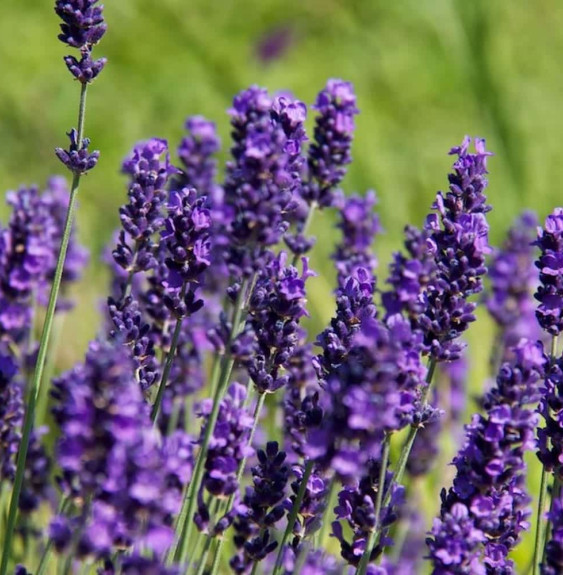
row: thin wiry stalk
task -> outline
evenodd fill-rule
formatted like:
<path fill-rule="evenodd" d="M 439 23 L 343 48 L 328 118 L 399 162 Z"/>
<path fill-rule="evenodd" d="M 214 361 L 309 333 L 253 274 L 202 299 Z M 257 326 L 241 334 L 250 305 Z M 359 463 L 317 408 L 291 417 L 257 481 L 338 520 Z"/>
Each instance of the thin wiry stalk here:
<path fill-rule="evenodd" d="M 379 482 L 374 513 L 375 517 L 375 525 L 373 530 L 370 535 L 360 562 L 356 571 L 358 575 L 365 575 L 370 561 L 371 555 L 376 543 L 381 524 L 381 514 L 385 481 L 389 457 L 390 447 L 390 436 L 387 434 L 384 440 L 380 466 L 379 478 Z"/>
<path fill-rule="evenodd" d="M 231 345 L 238 334 L 242 323 L 244 296 L 248 283 L 245 279 L 240 288 L 235 306 L 231 332 L 215 390 L 212 409 L 205 426 L 205 431 L 195 465 L 191 481 L 187 491 L 177 523 L 177 530 L 180 534 L 180 538 L 175 548 L 173 547 L 169 553 L 169 561 L 173 559 L 182 562 L 186 560 L 187 548 L 193 528 L 193 521 L 196 505 L 196 491 L 202 479 L 208 446 L 218 417 L 221 400 L 228 385 L 234 362 L 230 352 Z"/>
<path fill-rule="evenodd" d="M 80 173 L 74 173 L 61 243 L 41 336 L 36 366 L 30 388 L 29 399 L 25 413 L 21 440 L 17 458 L 17 464 L 10 504 L 0 567 L 0 575 L 6 575 L 11 550 L 14 531 L 16 524 L 18 505 L 24 478 L 26 459 L 34 421 L 36 403 L 39 395 L 59 292 L 63 273 L 66 256 L 71 234 L 77 195 L 81 177 Z M 87 84 L 83 83 L 81 87 L 78 120 L 78 132 L 77 136 L 78 148 L 82 145 L 86 104 Z"/>
<path fill-rule="evenodd" d="M 282 564 L 284 546 L 293 528 L 302 502 L 304 497 L 307 486 L 307 484 L 313 470 L 313 461 L 309 460 L 306 464 L 304 472 L 297 495 L 295 499 L 288 518 L 288 522 L 279 545 L 278 552 L 273 572 L 273 575 L 279 575 Z"/>
<path fill-rule="evenodd" d="M 254 410 L 253 423 L 247 444 L 251 447 L 260 417 L 261 412 L 263 407 L 266 395 L 265 393 L 260 393 L 258 399 L 258 401 Z M 240 484 L 246 464 L 246 458 L 243 458 L 239 465 L 237 472 L 237 483 Z M 234 503 L 235 498 L 235 494 L 232 494 L 229 499 L 226 508 L 222 514 L 229 513 Z M 216 556 L 221 554 L 222 549 L 225 539 L 224 537 L 219 539 L 215 552 Z M 216 570 L 219 564 L 214 558 L 213 567 L 209 575 L 216 575 Z"/>

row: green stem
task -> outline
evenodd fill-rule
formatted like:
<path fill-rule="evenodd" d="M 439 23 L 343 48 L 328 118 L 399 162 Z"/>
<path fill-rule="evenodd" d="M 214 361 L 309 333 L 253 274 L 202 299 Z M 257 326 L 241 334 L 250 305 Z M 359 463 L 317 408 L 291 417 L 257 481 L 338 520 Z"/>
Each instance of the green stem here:
<path fill-rule="evenodd" d="M 302 230 L 301 229 L 301 234 L 306 235 L 312 223 L 317 206 L 317 202 L 313 202 L 310 206 L 307 215 L 307 217 Z M 300 255 L 295 254 L 292 261 L 292 266 L 295 267 L 299 261 Z"/>
<path fill-rule="evenodd" d="M 330 527 L 329 517 L 335 502 L 337 481 L 334 475 L 330 481 L 329 490 L 327 496 L 327 504 L 325 509 L 323 513 L 322 523 L 321 528 L 319 534 L 319 548 L 325 548 L 325 544 L 329 533 L 329 525 Z"/>
<path fill-rule="evenodd" d="M 170 349 L 167 355 L 164 368 L 158 389 L 156 398 L 151 411 L 151 420 L 156 424 L 167 383 L 175 356 L 184 317 L 182 316 L 177 318 L 176 323 L 171 342 Z M 186 284 L 184 284 L 180 293 L 180 299 L 183 300 L 186 292 Z"/>
<path fill-rule="evenodd" d="M 248 440 L 247 445 L 251 447 L 260 416 L 265 400 L 266 394 L 260 392 L 254 412 L 253 419 L 253 425 Z M 237 471 L 237 483 L 240 484 L 246 464 L 246 457 L 240 461 Z M 235 498 L 235 494 L 232 494 L 229 498 L 226 509 L 221 513 L 224 514 L 229 513 L 234 503 Z M 223 537 L 218 540 L 218 543 L 215 552 L 216 556 L 220 555 L 221 553 L 225 538 Z M 210 575 L 216 575 L 216 571 L 212 568 Z M 219 563 L 215 561 L 215 556 L 213 563 L 218 568 Z"/>
<path fill-rule="evenodd" d="M 535 542 L 533 558 L 533 575 L 537 575 L 539 571 L 539 564 L 544 546 L 545 540 L 545 524 L 544 519 L 547 490 L 547 473 L 545 467 L 542 467 L 541 479 L 539 497 L 537 511 L 537 517 Z"/>
<path fill-rule="evenodd" d="M 308 481 L 313 470 L 313 461 L 309 460 L 306 465 L 297 495 L 294 501 L 288 518 L 288 522 L 279 545 L 273 575 L 277 575 L 279 574 L 282 563 L 284 547 L 287 540 L 294 527 L 297 516 L 306 491 Z"/>
<path fill-rule="evenodd" d="M 36 404 L 40 389 L 59 291 L 62 279 L 66 255 L 71 235 L 76 199 L 80 181 L 80 173 L 74 173 L 61 243 L 41 336 L 36 366 L 30 389 L 29 400 L 25 413 L 21 440 L 17 458 L 17 464 L 10 504 L 7 526 L 4 541 L 0 566 L 0 575 L 6 575 L 16 521 L 19 500 L 24 479 L 25 465 L 34 419 Z M 80 98 L 78 122 L 78 147 L 81 147 L 83 136 L 87 84 L 82 84 Z"/>
<path fill-rule="evenodd" d="M 381 457 L 378 488 L 374 513 L 375 515 L 375 523 L 374 528 L 370 533 L 365 549 L 357 569 L 357 575 L 365 575 L 368 566 L 370 562 L 371 556 L 376 543 L 380 525 L 380 518 L 382 506 L 385 481 L 389 458 L 390 444 L 390 435 L 386 435 L 383 444 L 383 448 Z"/>
<path fill-rule="evenodd" d="M 205 544 L 196 575 L 203 575 L 209 554 L 211 546 L 213 539 L 210 535 L 206 539 Z"/>
<path fill-rule="evenodd" d="M 176 561 L 185 562 L 188 544 L 193 528 L 193 521 L 196 505 L 196 491 L 200 484 L 203 475 L 208 446 L 219 414 L 220 403 L 230 379 L 234 361 L 230 353 L 230 347 L 240 330 L 243 311 L 244 297 L 247 285 L 246 279 L 241 285 L 236 301 L 231 332 L 219 375 L 219 380 L 214 392 L 212 410 L 208 418 L 204 433 L 189 487 L 183 501 L 177 524 L 177 533 L 179 529 L 181 534 L 177 547 L 172 548 L 168 557 Z"/>
<path fill-rule="evenodd" d="M 411 426 L 404 444 L 403 445 L 399 458 L 396 471 L 383 500 L 383 505 L 385 506 L 389 503 L 394 485 L 401 483 L 406 467 L 407 462 L 419 428 L 416 426 Z M 421 403 L 424 405 L 427 401 L 432 381 L 435 371 L 437 363 L 434 359 L 430 359 L 426 379 L 426 387 L 421 398 Z"/>

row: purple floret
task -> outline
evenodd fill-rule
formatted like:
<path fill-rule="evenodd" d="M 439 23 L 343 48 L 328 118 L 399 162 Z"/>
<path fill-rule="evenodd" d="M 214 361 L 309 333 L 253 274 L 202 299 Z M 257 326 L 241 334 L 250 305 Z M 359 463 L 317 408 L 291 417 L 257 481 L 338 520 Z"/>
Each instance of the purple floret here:
<path fill-rule="evenodd" d="M 99 158 L 99 151 L 89 152 L 88 147 L 91 141 L 87 138 L 83 138 L 79 143 L 78 138 L 78 132 L 73 128 L 67 133 L 70 143 L 68 150 L 59 147 L 55 148 L 55 153 L 59 159 L 73 174 L 78 175 L 84 174 L 95 167 Z"/>

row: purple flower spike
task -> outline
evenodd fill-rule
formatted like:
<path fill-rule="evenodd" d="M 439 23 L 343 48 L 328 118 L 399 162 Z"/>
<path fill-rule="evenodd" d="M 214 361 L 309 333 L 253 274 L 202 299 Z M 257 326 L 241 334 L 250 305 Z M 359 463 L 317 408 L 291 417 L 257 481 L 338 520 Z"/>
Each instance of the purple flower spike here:
<path fill-rule="evenodd" d="M 563 208 L 557 208 L 546 218 L 543 230 L 538 228 L 538 237 L 536 243 L 540 250 L 540 256 L 535 265 L 539 269 L 540 283 L 534 297 L 540 302 L 536 312 L 536 316 L 541 327 L 551 335 L 559 335 L 563 329 Z"/>
<path fill-rule="evenodd" d="M 299 325 L 301 319 L 309 314 L 306 309 L 306 280 L 316 274 L 308 269 L 308 259 L 303 257 L 303 270 L 301 274 L 295 267 L 286 265 L 287 255 L 284 251 L 267 266 L 262 278 L 257 281 L 250 299 L 245 330 L 234 343 L 233 352 L 244 364 L 251 379 L 260 393 L 272 393 L 286 384 L 289 377 L 283 372 L 294 354 L 302 335 Z"/>
<path fill-rule="evenodd" d="M 227 163 L 227 173 L 224 187 L 226 207 L 229 216 L 224 257 L 234 278 L 248 277 L 265 266 L 268 259 L 266 249 L 278 243 L 288 227 L 288 212 L 294 208 L 293 195 L 300 185 L 300 146 L 305 136 L 302 124 L 304 119 L 301 104 L 287 99 L 272 101 L 265 90 L 254 86 L 236 96 L 230 111 L 234 143 L 231 151 L 234 160 Z"/>
<path fill-rule="evenodd" d="M 303 196 L 309 204 L 316 201 L 322 207 L 333 205 L 336 195 L 337 187 L 341 182 L 346 172 L 346 167 L 351 161 L 351 145 L 355 127 L 354 116 L 359 113 L 356 104 L 356 97 L 351 83 L 336 79 L 332 79 L 327 82 L 326 87 L 319 93 L 314 108 L 318 112 L 314 132 L 314 140 L 310 147 L 307 163 L 308 167 L 309 181 L 303 191 Z"/>
<path fill-rule="evenodd" d="M 151 424 L 148 409 L 134 375 L 134 366 L 120 346 L 95 342 L 91 345 L 85 362 L 55 381 L 55 396 L 57 403 L 53 414 L 63 433 L 57 447 L 58 462 L 63 474 L 61 484 L 67 493 L 92 504 L 76 517 L 59 516 L 54 519 L 51 530 L 58 546 L 69 545 L 73 539 L 63 539 L 69 529 L 81 533 L 75 552 L 78 557 L 93 555 L 99 558 L 108 558 L 120 547 L 138 544 L 161 556 L 173 541 L 173 515 L 178 512 L 183 488 L 191 473 L 192 462 L 188 439 L 179 439 L 177 432 L 163 443 Z M 188 461 L 179 465 L 176 452 L 183 453 Z"/>
<path fill-rule="evenodd" d="M 252 468 L 253 484 L 247 488 L 244 498 L 234 522 L 235 535 L 234 542 L 238 553 L 230 560 L 230 565 L 234 573 L 248 575 L 251 571 L 254 563 L 262 560 L 277 548 L 277 543 L 270 530 L 281 520 L 285 513 L 284 506 L 285 492 L 289 475 L 289 469 L 285 461 L 286 455 L 284 451 L 280 451 L 277 442 L 269 442 L 264 450 L 258 450 L 258 465 Z"/>
<path fill-rule="evenodd" d="M 55 5 L 55 12 L 64 21 L 61 25 L 61 32 L 59 39 L 70 46 L 81 49 L 85 47 L 90 47 L 99 42 L 105 33 L 107 28 L 103 18 L 103 6 L 98 4 L 98 0 L 56 0 Z"/>
<path fill-rule="evenodd" d="M 85 50 L 79 60 L 72 56 L 71 55 L 64 57 L 65 64 L 72 75 L 83 84 L 90 83 L 100 74 L 107 62 L 107 58 L 102 58 L 93 60 L 89 52 Z"/>
<path fill-rule="evenodd" d="M 540 336 L 539 327 L 535 317 L 535 307 L 531 293 L 538 283 L 538 272 L 534 265 L 534 249 L 533 245 L 537 224 L 537 217 L 531 212 L 524 212 L 515 222 L 508 232 L 504 245 L 494 253 L 489 266 L 489 275 L 491 282 L 491 289 L 485 299 L 487 309 L 501 330 L 504 349 L 515 346 L 521 338 L 538 339 Z"/>
<path fill-rule="evenodd" d="M 470 138 L 466 137 L 461 146 L 452 149 L 450 153 L 459 155 L 453 166 L 453 171 L 449 176 L 450 185 L 447 193 L 438 192 L 433 207 L 437 212 L 428 216 L 425 225 L 425 231 L 428 235 L 427 243 L 436 265 L 435 275 L 424 292 L 425 311 L 418 319 L 422 331 L 427 352 L 436 361 L 450 361 L 458 358 L 463 347 L 457 340 L 475 318 L 473 314 L 476 304 L 466 300 L 470 296 L 483 290 L 482 278 L 486 271 L 485 256 L 489 253 L 488 240 L 488 225 L 484 215 L 492 208 L 486 202 L 486 197 L 483 192 L 487 184 L 486 160 L 491 154 L 484 149 L 484 140 L 475 139 L 475 154 L 468 152 Z"/>
<path fill-rule="evenodd" d="M 217 134 L 215 124 L 201 116 L 193 116 L 187 119 L 185 126 L 190 134 L 183 138 L 178 148 L 178 156 L 182 164 L 182 172 L 177 179 L 179 187 L 192 187 L 196 189 L 199 195 L 211 196 L 213 191 L 213 184 L 217 169 L 217 162 L 214 156 L 220 149 L 220 140 Z"/>
<path fill-rule="evenodd" d="M 372 251 L 372 245 L 375 237 L 381 230 L 378 217 L 373 209 L 376 204 L 376 197 L 374 191 L 369 191 L 365 197 L 353 196 L 347 198 L 340 212 L 341 220 L 338 225 L 342 233 L 342 240 L 337 246 L 336 251 L 332 257 L 335 261 L 338 274 L 338 284 L 342 286 L 345 278 L 352 275 L 357 268 L 364 268 L 373 276 L 377 267 L 377 260 Z"/>
<path fill-rule="evenodd" d="M 89 152 L 88 149 L 90 140 L 84 137 L 79 145 L 77 132 L 74 128 L 67 134 L 70 140 L 70 145 L 68 151 L 61 148 L 55 148 L 55 152 L 60 161 L 72 172 L 77 175 L 85 173 L 95 167 L 99 158 L 99 151 Z"/>
<path fill-rule="evenodd" d="M 160 230 L 163 223 L 162 208 L 167 195 L 165 189 L 169 177 L 177 171 L 170 165 L 166 140 L 153 139 L 137 144 L 128 158 L 123 162 L 122 171 L 130 176 L 128 192 L 129 203 L 120 208 L 120 218 L 123 229 L 119 237 L 118 244 L 113 253 L 116 263 L 131 273 L 148 270 L 156 266 L 155 255 L 156 248 L 153 236 Z"/>
<path fill-rule="evenodd" d="M 508 553 L 518 542 L 522 531 L 527 530 L 530 498 L 526 491 L 524 453 L 537 447 L 534 437 L 537 420 L 533 407 L 540 395 L 539 391 L 547 361 L 540 344 L 523 340 L 511 353 L 512 360 L 504 364 L 498 373 L 496 385 L 486 396 L 483 403 L 486 410 L 484 415 L 476 414 L 466 429 L 465 445 L 453 461 L 457 471 L 453 485 L 447 492 L 443 489 L 440 518 L 435 520 L 431 534 L 427 540 L 434 573 L 510 573 L 512 564 L 507 558 Z M 508 571 L 495 571 L 501 567 Z M 486 570 L 485 565 L 494 570 Z"/>

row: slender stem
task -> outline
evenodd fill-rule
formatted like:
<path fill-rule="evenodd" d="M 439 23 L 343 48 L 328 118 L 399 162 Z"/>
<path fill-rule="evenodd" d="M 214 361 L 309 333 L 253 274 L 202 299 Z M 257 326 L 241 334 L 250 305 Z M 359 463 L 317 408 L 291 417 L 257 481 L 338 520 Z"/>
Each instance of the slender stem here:
<path fill-rule="evenodd" d="M 166 386 L 175 356 L 184 317 L 182 316 L 177 318 L 176 323 L 171 342 L 170 349 L 167 355 L 164 368 L 158 389 L 156 398 L 151 411 L 151 420 L 156 424 L 158 416 L 161 406 Z M 186 291 L 186 285 L 184 282 L 180 295 L 180 299 L 184 298 Z"/>
<path fill-rule="evenodd" d="M 177 561 L 185 562 L 187 551 L 187 546 L 190 539 L 193 527 L 193 520 L 196 504 L 196 491 L 202 479 L 208 446 L 218 417 L 221 399 L 228 384 L 234 363 L 230 350 L 231 345 L 238 334 L 241 326 L 242 320 L 244 297 L 248 280 L 244 280 L 240 288 L 235 306 L 231 332 L 222 363 L 218 381 L 213 398 L 213 406 L 206 425 L 200 449 L 195 464 L 191 482 L 183 501 L 177 524 L 177 534 L 179 530 L 181 535 L 176 547 L 171 549 L 168 556 L 169 561 L 173 558 Z"/>
<path fill-rule="evenodd" d="M 40 389 L 59 291 L 62 279 L 66 255 L 71 235 L 76 199 L 80 181 L 80 173 L 74 173 L 61 243 L 41 336 L 36 366 L 30 389 L 29 400 L 25 414 L 21 440 L 17 458 L 17 464 L 10 504 L 8 519 L 0 566 L 0 575 L 6 575 L 16 521 L 19 500 L 24 479 L 25 465 L 34 419 L 36 404 Z M 78 147 L 81 147 L 83 137 L 87 84 L 82 84 L 80 99 L 78 121 Z"/>
<path fill-rule="evenodd" d="M 377 540 L 377 536 L 379 531 L 383 498 L 383 494 L 385 489 L 385 481 L 389 458 L 390 444 L 390 436 L 388 433 L 384 439 L 380 465 L 380 469 L 378 481 L 379 481 L 374 513 L 375 515 L 375 523 L 374 528 L 370 533 L 368 541 L 356 572 L 359 575 L 365 575 L 371 556 Z"/>
<path fill-rule="evenodd" d="M 278 552 L 273 572 L 273 575 L 277 575 L 279 574 L 282 563 L 284 547 L 287 540 L 294 527 L 295 522 L 306 491 L 308 481 L 311 475 L 313 468 L 313 461 L 309 460 L 306 464 L 304 472 L 297 495 L 293 503 L 286 528 L 284 532 L 278 548 Z"/>
<path fill-rule="evenodd" d="M 206 539 L 205 544 L 196 575 L 203 575 L 209 554 L 211 546 L 213 539 L 210 535 Z"/>
<path fill-rule="evenodd" d="M 384 506 L 389 503 L 394 485 L 401 483 L 406 467 L 407 462 L 419 428 L 416 426 L 411 426 L 404 444 L 401 451 L 395 473 L 390 485 L 385 494 L 383 501 Z M 421 403 L 425 404 L 429 394 L 430 388 L 437 364 L 434 359 L 430 359 L 426 379 L 426 387 L 422 395 Z"/>
<path fill-rule="evenodd" d="M 306 235 L 312 223 L 317 206 L 317 204 L 315 201 L 311 203 L 302 231 L 301 229 L 301 234 Z M 295 254 L 292 261 L 292 265 L 295 267 L 299 260 L 300 256 L 299 254 Z"/>
<path fill-rule="evenodd" d="M 258 400 L 254 411 L 253 420 L 253 425 L 248 440 L 247 445 L 251 447 L 260 417 L 261 412 L 263 407 L 266 395 L 265 393 L 259 393 Z M 237 471 L 237 484 L 240 484 L 246 464 L 246 457 L 244 457 L 239 464 Z M 235 500 L 235 494 L 232 494 L 229 498 L 224 514 L 229 513 L 231 510 Z M 221 552 L 225 539 L 224 537 L 219 539 L 215 552 L 216 556 L 221 554 Z M 216 571 L 212 568 L 210 575 L 216 575 Z M 219 563 L 215 561 L 215 556 L 213 564 L 218 567 Z"/>
<path fill-rule="evenodd" d="M 532 569 L 533 575 L 537 575 L 539 572 L 539 562 L 541 558 L 545 541 L 545 526 L 544 518 L 547 489 L 547 473 L 545 467 L 542 467 L 541 479 L 539 497 L 537 511 L 537 516 L 535 542 L 533 558 L 533 567 Z"/>
<path fill-rule="evenodd" d="M 221 554 L 222 553 L 218 552 L 222 545 L 223 538 L 219 539 L 218 543 L 217 548 L 214 555 L 213 562 L 211 568 L 210 575 L 217 574 L 218 570 L 220 564 Z"/>
<path fill-rule="evenodd" d="M 326 539 L 329 533 L 329 525 L 330 527 L 329 517 L 335 502 L 337 482 L 335 476 L 333 476 L 330 481 L 329 488 L 327 496 L 327 504 L 325 509 L 323 513 L 322 523 L 321 528 L 319 534 L 319 548 L 325 548 Z"/>

